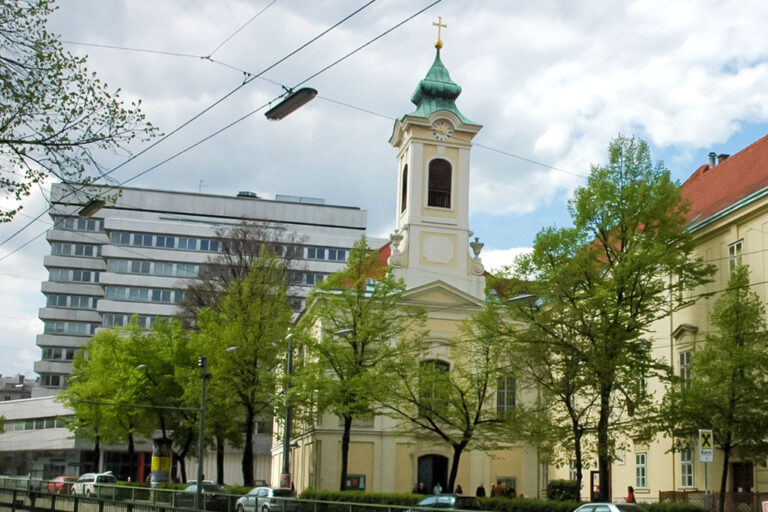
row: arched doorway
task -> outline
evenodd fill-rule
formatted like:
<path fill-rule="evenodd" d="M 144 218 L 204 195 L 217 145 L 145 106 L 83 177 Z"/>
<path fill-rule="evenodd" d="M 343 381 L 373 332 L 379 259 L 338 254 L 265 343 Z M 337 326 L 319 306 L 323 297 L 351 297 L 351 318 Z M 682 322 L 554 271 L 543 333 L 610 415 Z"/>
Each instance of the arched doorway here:
<path fill-rule="evenodd" d="M 440 455 L 431 454 L 422 456 L 418 458 L 418 482 L 423 482 L 428 492 L 432 492 L 434 486 L 439 482 L 445 493 L 448 492 L 447 486 L 448 458 Z"/>

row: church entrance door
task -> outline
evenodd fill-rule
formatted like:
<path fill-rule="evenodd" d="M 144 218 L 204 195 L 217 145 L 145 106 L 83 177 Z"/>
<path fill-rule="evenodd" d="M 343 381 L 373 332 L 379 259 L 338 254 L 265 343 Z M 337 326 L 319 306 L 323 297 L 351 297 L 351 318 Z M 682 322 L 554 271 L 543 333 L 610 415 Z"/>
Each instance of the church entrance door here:
<path fill-rule="evenodd" d="M 424 483 L 427 490 L 430 494 L 436 484 L 439 482 L 444 492 L 448 492 L 447 483 L 448 458 L 440 455 L 431 454 L 422 456 L 418 458 L 418 481 Z"/>

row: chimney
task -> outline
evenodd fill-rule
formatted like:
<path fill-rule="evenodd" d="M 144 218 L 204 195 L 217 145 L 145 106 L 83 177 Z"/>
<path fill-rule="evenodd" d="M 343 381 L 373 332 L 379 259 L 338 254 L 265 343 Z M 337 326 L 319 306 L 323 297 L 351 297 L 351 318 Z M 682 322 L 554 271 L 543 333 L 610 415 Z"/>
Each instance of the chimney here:
<path fill-rule="evenodd" d="M 716 164 L 715 157 L 716 159 L 716 154 L 715 152 L 711 152 L 708 154 L 709 160 L 709 167 L 710 169 L 714 167 Z"/>
<path fill-rule="evenodd" d="M 717 155 L 718 162 L 716 163 L 720 164 L 730 156 L 729 154 L 719 154 L 721 155 Z"/>

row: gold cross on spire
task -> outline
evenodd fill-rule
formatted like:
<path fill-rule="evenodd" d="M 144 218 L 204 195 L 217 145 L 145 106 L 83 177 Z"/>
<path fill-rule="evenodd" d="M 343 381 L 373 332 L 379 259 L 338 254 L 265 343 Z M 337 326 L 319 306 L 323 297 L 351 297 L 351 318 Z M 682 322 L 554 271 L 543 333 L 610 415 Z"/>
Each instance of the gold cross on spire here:
<path fill-rule="evenodd" d="M 438 29 L 438 37 L 436 42 L 435 43 L 435 48 L 439 50 L 443 47 L 443 43 L 441 40 L 441 28 L 447 28 L 447 25 L 442 23 L 442 17 L 438 15 L 438 21 L 437 23 L 433 22 L 432 25 L 437 27 Z"/>

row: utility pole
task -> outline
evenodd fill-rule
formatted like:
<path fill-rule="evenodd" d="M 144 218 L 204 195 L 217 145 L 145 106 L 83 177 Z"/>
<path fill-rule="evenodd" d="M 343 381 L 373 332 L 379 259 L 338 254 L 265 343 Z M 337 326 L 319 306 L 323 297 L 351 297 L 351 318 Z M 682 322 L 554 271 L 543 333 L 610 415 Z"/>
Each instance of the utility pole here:
<path fill-rule="evenodd" d="M 206 392 L 207 380 L 209 376 L 207 372 L 207 356 L 202 355 L 198 357 L 198 365 L 201 369 L 202 387 L 201 395 L 199 445 L 198 459 L 197 478 L 196 506 L 195 508 L 199 510 L 203 508 L 202 496 L 203 476 L 203 464 L 205 441 L 205 421 L 206 399 Z"/>

